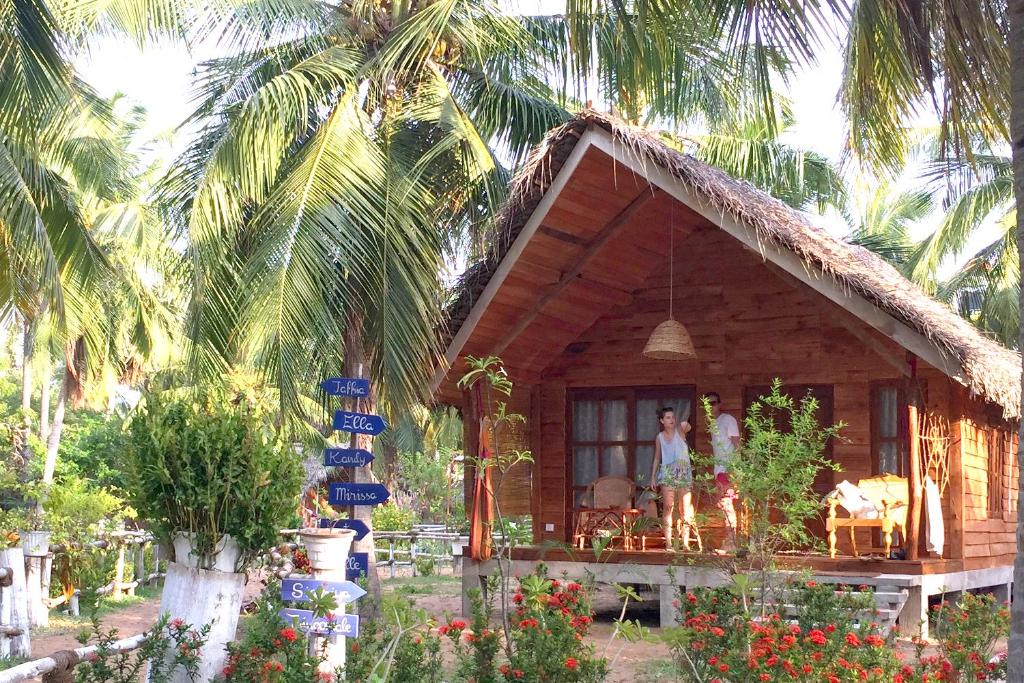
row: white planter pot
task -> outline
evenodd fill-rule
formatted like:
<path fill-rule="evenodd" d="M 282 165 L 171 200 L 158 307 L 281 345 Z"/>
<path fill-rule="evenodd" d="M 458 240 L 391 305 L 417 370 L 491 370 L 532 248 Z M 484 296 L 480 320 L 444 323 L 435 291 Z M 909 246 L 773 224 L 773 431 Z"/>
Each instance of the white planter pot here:
<path fill-rule="evenodd" d="M 24 556 L 29 557 L 46 557 L 49 553 L 49 547 L 51 535 L 51 531 L 19 531 L 19 536 L 21 539 Z"/>
<path fill-rule="evenodd" d="M 170 683 L 205 683 L 213 680 L 222 671 L 227 659 L 226 645 L 235 639 L 246 575 L 241 573 L 205 570 L 185 567 L 175 561 L 169 564 L 161 598 L 160 613 L 168 615 L 170 619 L 178 618 L 197 629 L 207 624 L 211 627 L 204 645 L 197 679 L 190 679 L 180 668 L 171 676 Z M 169 650 L 165 657 L 169 659 L 174 655 Z"/>
<path fill-rule="evenodd" d="M 194 568 L 233 573 L 242 551 L 232 537 L 226 534 L 222 535 L 212 559 L 211 566 L 200 566 L 199 557 L 194 553 L 193 542 L 193 534 L 188 532 L 179 532 L 174 535 L 172 542 L 174 549 L 176 562 L 190 568 Z"/>
<path fill-rule="evenodd" d="M 345 571 L 345 566 L 356 533 L 351 529 L 307 528 L 299 531 L 299 536 L 306 551 L 312 570 L 320 572 Z"/>

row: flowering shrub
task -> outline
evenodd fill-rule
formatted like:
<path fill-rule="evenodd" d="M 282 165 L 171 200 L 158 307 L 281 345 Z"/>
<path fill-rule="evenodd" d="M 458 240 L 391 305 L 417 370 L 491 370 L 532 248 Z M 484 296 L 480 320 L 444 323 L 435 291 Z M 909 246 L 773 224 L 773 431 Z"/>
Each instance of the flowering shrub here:
<path fill-rule="evenodd" d="M 406 600 L 398 596 L 389 596 L 384 598 L 380 611 L 383 619 L 363 620 L 360 624 L 361 633 L 358 639 L 347 639 L 346 665 L 343 680 L 351 682 L 376 681 L 412 681 L 427 683 L 439 683 L 443 678 L 440 636 L 431 630 L 431 623 L 424 612 L 415 608 Z M 370 595 L 363 597 L 364 603 L 372 600 Z"/>
<path fill-rule="evenodd" d="M 1007 637 L 1009 632 L 1009 612 L 1005 607 L 997 606 L 994 596 L 965 593 L 953 606 L 945 602 L 933 607 L 934 627 L 933 634 L 939 644 L 939 654 L 924 656 L 924 643 L 915 638 L 918 657 L 913 680 L 932 681 L 1000 681 L 1006 679 L 1006 661 L 1005 652 L 996 655 L 995 648 L 997 640 Z"/>
<path fill-rule="evenodd" d="M 83 645 L 93 640 L 97 648 L 93 656 L 75 669 L 75 683 L 134 683 L 140 679 L 147 663 L 149 667 L 148 681 L 155 683 L 166 683 L 181 671 L 192 681 L 197 676 L 201 653 L 210 629 L 209 625 L 196 629 L 179 618 L 170 620 L 167 614 L 160 617 L 152 631 L 152 635 L 137 651 L 115 652 L 110 647 L 119 638 L 117 630 L 101 631 L 95 609 L 92 619 L 92 634 L 86 633 L 78 638 Z"/>
<path fill-rule="evenodd" d="M 270 598 L 272 594 L 269 589 L 258 603 L 257 612 L 244 623 L 245 636 L 242 641 L 228 644 L 228 661 L 222 672 L 224 681 L 242 683 L 306 683 L 335 680 L 333 676 L 327 677 L 316 672 L 321 658 L 308 655 L 306 636 L 281 619 L 277 613 L 282 604 Z"/>
<path fill-rule="evenodd" d="M 841 683 L 856 681 L 882 681 L 896 683 L 909 679 L 878 623 L 863 623 L 855 630 L 852 623 L 858 604 L 849 591 L 838 591 L 811 583 L 792 587 L 786 594 L 801 619 L 790 620 L 775 612 L 761 616 L 727 589 L 701 590 L 685 593 L 679 604 L 681 626 L 668 632 L 666 638 L 683 680 L 734 683 L 761 681 L 791 681 Z M 836 621 L 827 621 L 828 615 L 841 615 Z"/>
<path fill-rule="evenodd" d="M 507 666 L 502 672 L 506 680 L 516 680 L 516 671 L 522 671 L 524 679 L 530 681 L 558 681 L 565 682 L 602 681 L 608 672 L 606 660 L 594 656 L 593 647 L 582 642 L 593 621 L 593 614 L 587 592 L 581 584 L 574 582 L 561 582 L 536 575 L 521 578 L 519 592 L 513 595 L 513 601 L 516 606 L 512 632 L 513 653 Z"/>

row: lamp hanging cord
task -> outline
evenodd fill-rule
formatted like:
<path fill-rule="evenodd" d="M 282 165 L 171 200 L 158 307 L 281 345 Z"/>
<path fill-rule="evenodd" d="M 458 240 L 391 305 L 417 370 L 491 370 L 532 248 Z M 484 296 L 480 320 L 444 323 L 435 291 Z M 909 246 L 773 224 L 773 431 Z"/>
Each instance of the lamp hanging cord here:
<path fill-rule="evenodd" d="M 670 307 L 669 318 L 674 320 L 673 310 L 674 288 L 674 203 L 670 197 Z"/>

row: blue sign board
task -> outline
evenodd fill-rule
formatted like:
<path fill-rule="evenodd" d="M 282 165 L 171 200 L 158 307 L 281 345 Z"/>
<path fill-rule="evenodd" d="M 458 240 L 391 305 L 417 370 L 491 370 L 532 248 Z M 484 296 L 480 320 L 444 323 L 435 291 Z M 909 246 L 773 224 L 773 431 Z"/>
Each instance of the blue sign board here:
<path fill-rule="evenodd" d="M 363 521 L 355 519 L 344 519 L 334 520 L 322 517 L 319 521 L 319 528 L 333 528 L 350 529 L 355 531 L 355 540 L 360 541 L 371 531 Z"/>
<path fill-rule="evenodd" d="M 325 592 L 334 594 L 339 605 L 347 605 L 366 595 L 366 591 L 354 583 L 347 581 L 340 582 L 290 578 L 282 580 L 281 589 L 282 599 L 286 601 L 307 601 L 313 599 L 309 597 L 319 589 Z"/>
<path fill-rule="evenodd" d="M 358 637 L 359 631 L 359 616 L 354 614 L 338 614 L 322 617 L 315 616 L 314 611 L 290 608 L 286 608 L 279 611 L 279 616 L 288 623 L 297 623 L 298 627 L 304 630 L 310 630 L 323 633 L 330 631 L 331 634 L 349 637 Z"/>
<path fill-rule="evenodd" d="M 377 436 L 387 428 L 387 424 L 384 419 L 376 415 L 339 410 L 334 414 L 333 429 L 347 432 Z"/>
<path fill-rule="evenodd" d="M 332 505 L 342 506 L 355 505 L 376 505 L 384 503 L 389 499 L 390 493 L 383 484 L 375 483 L 331 483 L 329 487 L 328 503 Z"/>
<path fill-rule="evenodd" d="M 324 452 L 324 465 L 329 466 L 352 467 L 363 467 L 374 461 L 374 455 L 370 452 L 364 449 L 342 448 L 327 448 Z"/>
<path fill-rule="evenodd" d="M 339 377 L 337 378 L 330 378 L 323 381 L 320 385 L 328 395 L 336 396 L 357 397 L 365 397 L 369 395 L 370 384 L 368 379 L 350 378 Z"/>
<path fill-rule="evenodd" d="M 369 569 L 369 553 L 351 553 L 348 558 L 346 568 L 346 578 L 350 581 L 352 581 L 367 577 Z"/>

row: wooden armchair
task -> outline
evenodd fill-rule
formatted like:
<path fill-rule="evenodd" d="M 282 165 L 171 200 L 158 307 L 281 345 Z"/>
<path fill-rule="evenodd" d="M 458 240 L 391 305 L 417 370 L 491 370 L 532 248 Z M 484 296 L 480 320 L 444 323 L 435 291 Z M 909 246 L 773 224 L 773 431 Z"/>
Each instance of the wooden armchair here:
<path fill-rule="evenodd" d="M 589 505 L 576 511 L 573 544 L 581 550 L 597 535 L 620 535 L 627 550 L 631 548 L 633 535 L 630 530 L 634 519 L 640 515 L 640 511 L 632 507 L 636 492 L 636 483 L 627 478 L 619 476 L 606 476 L 598 479 L 591 483 L 584 496 L 584 502 L 589 501 Z"/>
<path fill-rule="evenodd" d="M 829 510 L 826 526 L 828 533 L 830 558 L 836 558 L 837 528 L 848 527 L 854 557 L 858 555 L 855 534 L 856 528 L 880 528 L 883 536 L 885 559 L 889 558 L 891 551 L 893 530 L 899 526 L 902 538 L 906 538 L 906 521 L 909 504 L 909 488 L 907 479 L 890 474 L 886 474 L 858 481 L 857 487 L 875 508 L 876 517 L 872 518 L 838 517 L 838 509 L 842 504 L 839 496 L 832 494 L 827 499 Z"/>

